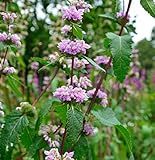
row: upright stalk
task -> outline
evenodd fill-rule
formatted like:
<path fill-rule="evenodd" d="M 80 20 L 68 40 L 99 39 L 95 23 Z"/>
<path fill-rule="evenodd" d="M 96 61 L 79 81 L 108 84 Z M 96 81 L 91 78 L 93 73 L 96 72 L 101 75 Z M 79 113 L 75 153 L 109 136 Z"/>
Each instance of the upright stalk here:
<path fill-rule="evenodd" d="M 3 68 L 7 55 L 8 51 L 8 47 L 7 46 L 4 57 L 2 60 L 2 64 L 1 62 L 2 68 Z"/>
<path fill-rule="evenodd" d="M 51 83 L 57 74 L 59 69 L 60 68 L 56 68 L 56 69 L 50 81 L 46 86 L 43 91 L 42 91 L 38 97 L 39 98 L 36 98 L 32 104 L 32 106 L 35 106 L 43 95 L 47 90 L 51 84 Z"/>
<path fill-rule="evenodd" d="M 95 102 L 97 94 L 102 84 L 104 78 L 105 80 L 107 76 L 107 71 L 111 68 L 111 64 L 110 66 L 112 60 L 112 56 L 111 56 L 107 65 L 106 66 L 105 71 L 106 69 L 106 72 L 102 74 L 102 75 L 97 85 L 96 89 L 92 98 L 87 108 L 86 113 L 87 114 L 89 114 L 93 106 L 93 105 Z M 121 36 L 123 32 L 123 30 L 127 22 L 127 17 L 129 12 L 129 8 L 130 10 L 132 0 L 129 0 L 128 6 L 127 9 L 125 16 L 122 21 L 121 28 L 119 34 L 119 36 Z"/>
<path fill-rule="evenodd" d="M 74 65 L 74 56 L 72 56 L 72 60 L 71 69 L 71 85 L 73 85 L 73 77 Z"/>

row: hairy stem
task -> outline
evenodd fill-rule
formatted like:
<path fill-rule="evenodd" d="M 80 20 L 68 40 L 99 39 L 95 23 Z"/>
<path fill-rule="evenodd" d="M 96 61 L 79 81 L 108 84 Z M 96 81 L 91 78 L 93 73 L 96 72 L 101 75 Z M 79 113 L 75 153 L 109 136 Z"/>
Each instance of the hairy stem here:
<path fill-rule="evenodd" d="M 71 71 L 71 85 L 73 85 L 73 77 L 74 65 L 74 56 L 72 56 L 72 60 Z"/>
<path fill-rule="evenodd" d="M 4 57 L 2 60 L 1 64 L 2 66 L 1 67 L 3 68 L 7 55 L 8 51 L 8 47 L 7 46 Z"/>
<path fill-rule="evenodd" d="M 88 106 L 87 111 L 86 109 L 86 114 L 89 114 L 91 110 L 96 99 L 97 94 L 102 84 L 103 79 L 106 79 L 107 75 L 107 71 L 110 69 L 111 65 L 110 65 L 112 60 L 112 56 L 111 56 L 107 65 L 106 66 L 105 71 L 106 69 L 106 73 L 103 73 L 98 83 L 95 91 L 91 101 L 89 105 Z M 124 18 L 123 19 L 121 26 L 120 33 L 119 31 L 119 36 L 121 36 L 124 28 L 127 22 L 126 20 L 129 12 L 129 8 L 130 10 L 132 0 L 129 0 L 128 7 Z"/>
<path fill-rule="evenodd" d="M 44 94 L 47 90 L 51 84 L 51 83 L 57 74 L 59 70 L 59 68 L 56 68 L 56 69 L 50 81 L 46 86 L 42 92 L 40 94 L 34 101 L 32 104 L 32 106 L 35 106 L 38 102 L 40 99 Z"/>
<path fill-rule="evenodd" d="M 61 147 L 60 154 L 63 155 L 64 146 L 66 137 L 66 132 L 67 134 L 66 129 L 65 127 L 65 131 L 63 135 L 62 140 Z"/>

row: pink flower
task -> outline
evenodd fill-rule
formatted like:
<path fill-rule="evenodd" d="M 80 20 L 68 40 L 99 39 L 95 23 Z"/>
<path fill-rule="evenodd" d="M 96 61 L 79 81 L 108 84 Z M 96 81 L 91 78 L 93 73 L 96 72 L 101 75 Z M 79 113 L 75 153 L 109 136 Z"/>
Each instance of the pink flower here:
<path fill-rule="evenodd" d="M 8 36 L 7 35 L 4 31 L 3 33 L 0 33 L 0 42 L 6 41 Z"/>
<path fill-rule="evenodd" d="M 82 59 L 81 60 L 76 57 L 74 59 L 74 64 L 73 68 L 76 69 L 83 69 L 87 67 L 85 66 L 89 64 L 89 62 L 87 61 L 88 60 Z M 69 59 L 67 60 L 68 68 L 70 68 L 71 67 L 72 61 L 73 60 Z"/>
<path fill-rule="evenodd" d="M 104 56 L 98 56 L 94 59 L 96 63 L 100 65 L 101 64 L 102 64 L 106 65 L 109 61 L 110 57 Z"/>
<path fill-rule="evenodd" d="M 14 13 L 9 13 L 1 12 L 0 14 L 2 17 L 4 22 L 5 21 L 11 21 L 13 23 L 15 19 L 16 17 L 17 19 L 17 15 Z"/>
<path fill-rule="evenodd" d="M 62 14 L 63 14 L 62 18 L 66 20 L 78 21 L 82 21 L 82 18 L 84 17 L 82 17 L 84 13 L 84 9 L 77 9 L 75 6 L 71 6 L 66 9 L 64 7 L 62 10 Z"/>
<path fill-rule="evenodd" d="M 77 9 L 84 9 L 84 12 L 89 12 L 92 7 L 92 6 L 83 0 L 73 0 L 73 2 L 71 3 L 74 7 L 75 5 Z"/>
<path fill-rule="evenodd" d="M 9 37 L 12 42 L 17 46 L 21 46 L 20 37 L 16 34 L 11 34 L 13 35 L 9 35 L 11 36 Z"/>
<path fill-rule="evenodd" d="M 116 17 L 119 18 L 124 18 L 125 16 L 125 12 L 121 11 L 119 12 L 117 12 Z M 127 18 L 128 22 L 130 20 L 130 16 L 128 14 Z"/>
<path fill-rule="evenodd" d="M 13 67 L 6 67 L 3 69 L 3 73 L 6 74 L 12 74 L 16 73 L 16 69 Z"/>
<path fill-rule="evenodd" d="M 86 50 L 90 48 L 90 44 L 89 46 L 87 43 L 86 44 L 84 40 L 76 40 L 72 41 L 68 39 L 65 39 L 61 41 L 58 45 L 59 50 L 63 53 L 66 53 L 71 55 L 75 55 L 81 53 L 86 54 Z"/>
<path fill-rule="evenodd" d="M 72 27 L 68 25 L 65 25 L 65 26 L 61 28 L 61 33 L 68 34 L 68 31 L 69 33 L 72 29 Z"/>
<path fill-rule="evenodd" d="M 97 97 L 97 98 L 101 99 L 101 100 L 100 104 L 104 106 L 106 106 L 108 103 L 107 94 L 104 92 L 100 90 L 98 90 Z M 95 88 L 93 89 L 88 91 L 87 93 L 88 97 L 92 98 L 94 94 L 96 89 Z"/>
<path fill-rule="evenodd" d="M 61 156 L 57 148 L 53 148 L 49 151 L 46 151 L 45 149 L 44 154 L 46 155 L 45 160 L 74 160 L 73 155 L 74 157 L 74 152 L 65 152 L 64 155 Z"/>
<path fill-rule="evenodd" d="M 39 63 L 37 62 L 32 62 L 31 65 L 31 69 L 35 71 L 38 70 L 39 67 Z"/>
<path fill-rule="evenodd" d="M 69 86 L 63 86 L 61 87 L 56 89 L 56 90 L 53 94 L 54 96 L 60 99 L 60 100 L 65 102 L 65 101 L 69 102 L 70 101 L 74 101 L 79 103 L 83 103 L 86 99 L 87 101 L 87 96 L 86 91 L 81 88 L 77 87 Z"/>
<path fill-rule="evenodd" d="M 90 136 L 94 135 L 94 127 L 89 123 L 85 123 L 84 126 L 83 132 L 88 136 L 89 134 Z"/>

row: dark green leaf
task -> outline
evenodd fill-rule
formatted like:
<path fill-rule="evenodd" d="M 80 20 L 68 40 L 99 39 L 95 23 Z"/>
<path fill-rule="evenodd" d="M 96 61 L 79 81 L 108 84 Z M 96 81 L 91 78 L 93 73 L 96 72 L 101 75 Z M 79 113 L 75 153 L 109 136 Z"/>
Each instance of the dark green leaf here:
<path fill-rule="evenodd" d="M 17 4 L 18 3 L 13 2 L 9 2 L 8 9 L 9 11 L 14 12 L 19 12 L 17 13 L 21 14 L 19 7 Z"/>
<path fill-rule="evenodd" d="M 155 17 L 155 2 L 152 0 L 141 0 L 140 2 L 143 8 L 153 17 Z"/>
<path fill-rule="evenodd" d="M 110 47 L 111 49 L 113 61 L 113 65 L 114 73 L 117 78 L 120 82 L 123 82 L 127 73 L 129 69 L 129 67 L 131 60 L 131 48 L 132 41 L 130 36 L 129 35 L 119 36 L 113 33 L 107 33 L 106 35 L 111 41 Z"/>
<path fill-rule="evenodd" d="M 5 121 L 5 125 L 2 131 L 0 139 L 0 153 L 3 158 L 3 156 L 5 157 L 7 153 L 6 147 L 8 147 L 9 150 L 11 148 L 10 144 L 13 143 L 15 145 L 16 142 L 17 144 L 17 139 L 22 133 L 25 128 L 26 127 L 27 127 L 29 122 L 26 116 L 19 112 L 12 112 L 10 115 L 6 116 Z"/>
<path fill-rule="evenodd" d="M 86 137 L 84 137 L 83 134 L 75 145 L 74 149 L 73 149 L 75 154 L 74 157 L 75 159 L 84 160 L 88 157 L 89 153 L 89 148 L 88 143 Z"/>
<path fill-rule="evenodd" d="M 85 56 L 82 57 L 85 58 L 87 61 L 98 69 L 104 72 L 106 71 L 95 62 L 90 58 Z"/>
<path fill-rule="evenodd" d="M 79 110 L 72 108 L 70 108 L 67 112 L 67 125 L 66 123 L 67 138 L 66 136 L 67 145 L 71 147 L 71 145 L 73 145 L 77 140 L 77 139 L 81 132 L 83 127 L 83 116 L 82 112 L 79 111 Z"/>
<path fill-rule="evenodd" d="M 113 112 L 111 108 L 104 108 L 106 109 L 101 109 L 97 111 L 92 111 L 92 114 L 103 124 L 107 126 L 121 125 L 120 124 L 120 123 L 116 117 L 114 112 Z"/>
<path fill-rule="evenodd" d="M 111 20 L 115 22 L 117 22 L 117 21 L 116 17 L 112 14 L 100 14 L 99 17 L 103 17 L 103 18 Z"/>

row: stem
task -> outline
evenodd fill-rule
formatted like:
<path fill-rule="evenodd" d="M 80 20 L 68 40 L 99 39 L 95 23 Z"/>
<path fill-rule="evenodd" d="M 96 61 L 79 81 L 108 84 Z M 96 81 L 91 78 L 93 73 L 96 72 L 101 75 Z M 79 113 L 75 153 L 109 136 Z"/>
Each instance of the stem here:
<path fill-rule="evenodd" d="M 62 122 L 54 132 L 53 134 L 56 134 L 61 127 L 62 127 L 63 123 Z"/>
<path fill-rule="evenodd" d="M 62 138 L 62 141 L 60 153 L 62 156 L 63 153 L 65 141 L 66 137 L 66 132 L 67 134 L 66 129 L 65 127 L 65 131 Z"/>
<path fill-rule="evenodd" d="M 100 77 L 99 83 L 98 83 L 95 91 L 91 101 L 90 100 L 90 105 L 89 103 L 88 107 L 86 111 L 86 114 L 89 114 L 91 110 L 96 99 L 97 94 L 102 84 L 103 79 L 106 79 L 107 75 L 108 68 L 109 70 L 111 66 L 112 57 L 110 57 L 109 61 L 105 69 L 106 71 L 106 73 L 102 74 L 101 79 Z"/>
<path fill-rule="evenodd" d="M 3 58 L 1 65 L 2 63 L 2 68 L 3 68 L 7 55 L 8 51 L 8 47 L 7 47 L 5 52 L 4 59 Z"/>
<path fill-rule="evenodd" d="M 111 56 L 107 65 L 106 66 L 105 71 L 106 69 L 106 73 L 102 74 L 101 78 L 100 79 L 98 84 L 97 85 L 95 92 L 89 105 L 88 106 L 87 111 L 86 109 L 86 114 L 89 114 L 91 110 L 96 99 L 96 98 L 98 91 L 100 88 L 102 84 L 103 79 L 106 79 L 107 75 L 107 71 L 111 68 L 111 64 L 110 66 L 112 60 L 112 56 Z M 120 37 L 122 34 L 122 32 L 125 26 L 127 21 L 126 22 L 127 15 L 128 17 L 129 9 L 130 9 L 132 0 L 129 0 L 128 7 L 124 18 L 122 22 L 121 27 L 119 34 Z"/>
<path fill-rule="evenodd" d="M 72 60 L 71 71 L 71 85 L 73 85 L 73 77 L 74 65 L 74 56 L 72 56 Z"/>
<path fill-rule="evenodd" d="M 55 74 L 54 72 L 53 76 L 50 81 L 44 89 L 40 94 L 38 97 L 39 98 L 36 98 L 32 104 L 32 106 L 35 106 L 43 95 L 47 90 L 51 84 L 51 83 L 57 74 L 59 69 L 58 67 L 55 71 Z"/>
<path fill-rule="evenodd" d="M 124 28 L 127 22 L 127 17 L 129 12 L 129 8 L 130 10 L 132 0 L 129 0 L 129 1 L 126 13 L 122 21 L 121 28 L 119 34 L 119 36 L 121 36 Z"/>

